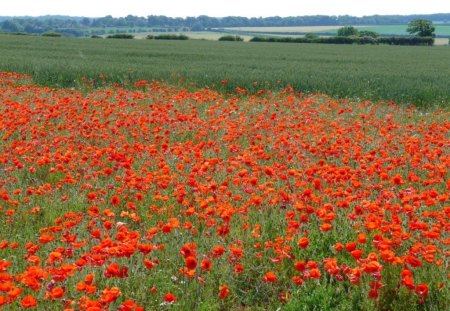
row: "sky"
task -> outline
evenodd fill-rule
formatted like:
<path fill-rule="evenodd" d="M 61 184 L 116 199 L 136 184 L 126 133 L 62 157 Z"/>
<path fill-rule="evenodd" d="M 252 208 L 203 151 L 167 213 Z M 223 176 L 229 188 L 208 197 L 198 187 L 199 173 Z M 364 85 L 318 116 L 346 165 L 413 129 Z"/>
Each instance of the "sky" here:
<path fill-rule="evenodd" d="M 275 0 L 267 1 L 223 0 L 219 1 L 211 0 L 119 0 L 0 0 L 0 16 L 24 16 L 61 15 L 95 17 L 102 17 L 108 15 L 115 17 L 121 17 L 129 14 L 138 16 L 159 15 L 164 15 L 172 17 L 181 17 L 207 15 L 212 17 L 239 16 L 251 17 L 321 15 L 346 15 L 361 16 L 378 14 L 382 15 L 397 14 L 401 15 L 441 13 L 450 13 L 450 0 L 371 0 L 367 1 L 355 0 Z"/>

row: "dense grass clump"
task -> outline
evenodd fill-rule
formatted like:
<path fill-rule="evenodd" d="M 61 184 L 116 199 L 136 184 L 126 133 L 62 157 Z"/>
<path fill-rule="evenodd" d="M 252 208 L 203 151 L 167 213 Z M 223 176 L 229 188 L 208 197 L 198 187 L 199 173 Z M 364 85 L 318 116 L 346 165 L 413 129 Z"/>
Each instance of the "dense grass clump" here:
<path fill-rule="evenodd" d="M 177 34 L 161 34 L 154 36 L 155 41 L 156 40 L 189 40 L 189 38 L 187 35 L 181 34 L 175 35 Z"/>
<path fill-rule="evenodd" d="M 46 32 L 48 33 L 43 33 L 42 36 L 45 37 L 62 37 L 62 34 L 61 33 L 53 32 Z"/>
<path fill-rule="evenodd" d="M 245 40 L 241 37 L 237 35 L 224 35 L 226 36 L 222 36 L 217 40 L 222 41 L 241 41 Z"/>
<path fill-rule="evenodd" d="M 134 39 L 134 35 L 122 33 L 119 33 L 117 34 L 108 35 L 107 37 L 109 39 Z"/>

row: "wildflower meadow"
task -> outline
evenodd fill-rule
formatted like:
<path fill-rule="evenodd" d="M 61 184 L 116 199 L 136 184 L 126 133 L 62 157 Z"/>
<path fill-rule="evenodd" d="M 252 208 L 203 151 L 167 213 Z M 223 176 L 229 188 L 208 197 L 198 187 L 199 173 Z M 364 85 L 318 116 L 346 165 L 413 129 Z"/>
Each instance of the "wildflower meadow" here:
<path fill-rule="evenodd" d="M 279 92 L 265 89 L 249 94 L 244 87 L 237 87 L 233 93 L 224 94 L 208 88 L 189 90 L 159 81 L 139 81 L 126 88 L 114 83 L 95 88 L 58 88 L 34 84 L 32 77 L 10 72 L 1 72 L 0 82 L 0 310 L 7 310 L 347 310 L 449 310 L 450 180 L 450 112 L 444 109 L 417 110 L 413 107 L 394 103 L 331 98 L 321 94 L 303 94 L 288 86 Z"/>

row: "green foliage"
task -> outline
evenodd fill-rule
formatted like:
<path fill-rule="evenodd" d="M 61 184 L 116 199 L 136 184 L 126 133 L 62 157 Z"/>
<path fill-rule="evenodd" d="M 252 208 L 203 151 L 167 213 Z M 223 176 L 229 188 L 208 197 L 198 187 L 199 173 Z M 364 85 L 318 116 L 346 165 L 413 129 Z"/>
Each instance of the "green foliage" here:
<path fill-rule="evenodd" d="M 318 39 L 319 37 L 317 34 L 313 33 L 306 33 L 304 37 L 310 40 Z"/>
<path fill-rule="evenodd" d="M 2 30 L 9 32 L 21 32 L 23 28 L 16 20 L 5 20 L 7 21 L 3 21 L 0 25 Z"/>
<path fill-rule="evenodd" d="M 46 32 L 48 33 L 43 33 L 42 36 L 47 37 L 59 37 L 63 36 L 59 33 L 53 32 Z"/>
<path fill-rule="evenodd" d="M 235 93 L 238 86 L 253 94 L 264 88 L 282 89 L 289 84 L 302 93 L 325 93 L 331 96 L 402 102 L 425 106 L 437 105 L 446 106 L 450 100 L 450 82 L 447 75 L 450 70 L 450 55 L 446 46 L 418 47 L 381 45 L 309 44 L 287 44 L 281 48 L 276 44 L 263 43 L 257 44 L 243 44 L 236 42 L 221 44 L 217 41 L 188 40 L 183 42 L 173 41 L 168 42 L 140 40 L 131 40 L 125 45 L 118 40 L 102 40 L 78 39 L 52 40 L 50 48 L 48 39 L 40 36 L 5 36 L 0 36 L 0 67 L 4 70 L 31 74 L 36 82 L 47 86 L 76 87 L 82 85 L 102 86 L 106 83 L 118 83 L 126 86 L 136 81 L 157 79 L 190 87 L 216 86 L 220 92 Z M 100 74 L 109 78 L 99 78 Z M 350 38 L 327 40 L 346 40 Z M 221 83 L 226 78 L 227 84 Z M 298 40 L 305 38 L 292 38 Z"/>
<path fill-rule="evenodd" d="M 110 39 L 134 39 L 134 36 L 130 34 L 118 33 L 116 34 L 108 35 L 107 38 Z"/>
<path fill-rule="evenodd" d="M 189 40 L 189 37 L 183 34 L 176 35 L 174 34 L 161 34 L 154 37 L 155 40 Z"/>
<path fill-rule="evenodd" d="M 220 41 L 243 41 L 243 37 L 242 39 L 240 36 L 236 35 L 224 35 L 226 36 L 222 36 L 217 40 Z"/>
<path fill-rule="evenodd" d="M 355 27 L 351 26 L 346 26 L 339 28 L 337 31 L 337 36 L 344 37 L 356 36 L 358 35 L 358 31 Z"/>
<path fill-rule="evenodd" d="M 153 35 L 148 35 L 147 34 L 146 39 L 152 40 L 156 37 Z"/>
<path fill-rule="evenodd" d="M 358 36 L 363 37 L 368 37 L 377 38 L 379 37 L 379 33 L 375 32 L 376 31 L 363 30 L 358 32 Z"/>
<path fill-rule="evenodd" d="M 96 35 L 92 35 L 91 38 L 96 39 L 100 39 L 103 37 Z"/>
<path fill-rule="evenodd" d="M 412 21 L 408 24 L 407 31 L 407 32 L 413 35 L 420 37 L 434 37 L 435 35 L 435 27 L 432 22 L 432 21 L 421 19 L 417 19 Z"/>

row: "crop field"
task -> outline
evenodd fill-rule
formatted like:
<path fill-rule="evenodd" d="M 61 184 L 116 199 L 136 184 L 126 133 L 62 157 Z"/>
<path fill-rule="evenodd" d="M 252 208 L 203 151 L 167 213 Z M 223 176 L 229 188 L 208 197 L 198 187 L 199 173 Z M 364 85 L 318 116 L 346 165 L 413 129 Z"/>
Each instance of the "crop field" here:
<path fill-rule="evenodd" d="M 395 35 L 407 35 L 406 28 L 407 30 L 407 25 L 382 25 L 378 26 L 362 26 L 357 29 L 365 30 L 369 30 L 388 35 L 390 34 Z M 450 37 L 450 25 L 445 24 L 441 25 L 437 24 L 435 25 L 436 29 L 436 35 L 439 36 L 445 36 Z"/>
<path fill-rule="evenodd" d="M 239 31 L 255 33 L 309 33 L 307 32 L 315 33 L 319 33 L 336 34 L 338 29 L 343 26 L 299 26 L 297 27 L 231 27 L 226 29 L 230 31 Z M 354 26 L 360 30 L 369 30 L 374 31 L 382 35 L 407 35 L 407 25 L 377 25 L 373 26 Z M 436 24 L 436 36 L 445 36 L 450 37 L 450 25 L 446 24 Z"/>
<path fill-rule="evenodd" d="M 140 80 L 160 80 L 190 88 L 209 87 L 224 93 L 234 93 L 238 87 L 254 94 L 262 89 L 281 90 L 290 84 L 298 93 L 325 93 L 332 97 L 391 101 L 425 107 L 434 106 L 448 107 L 450 96 L 450 55 L 448 47 L 354 46 L 333 45 L 226 42 L 193 40 L 183 41 L 90 39 L 47 38 L 42 37 L 0 35 L 0 70 L 30 74 L 37 84 L 53 87 L 70 87 L 98 86 L 115 83 L 125 86 Z"/>
<path fill-rule="evenodd" d="M 290 87 L 275 91 L 262 88 L 252 96 L 243 87 L 228 95 L 209 88 L 191 90 L 159 81 L 138 81 L 127 86 L 108 84 L 95 88 L 88 85 L 71 89 L 37 85 L 33 76 L 2 72 L 0 78 L 0 308 L 6 310 L 159 310 L 448 310 L 450 293 L 449 248 L 450 132 L 449 111 L 431 109 L 423 111 L 393 103 L 375 103 L 365 100 L 335 99 L 319 94 L 303 94 Z M 70 45 L 87 43 L 62 40 L 67 54 Z M 95 54 L 86 47 L 82 52 L 87 59 Z M 70 62 L 65 70 L 76 70 Z M 60 64 L 70 59 L 69 54 Z"/>
<path fill-rule="evenodd" d="M 229 27 L 225 28 L 226 30 L 243 31 L 259 33 L 271 33 L 275 32 L 286 33 L 294 33 L 299 32 L 303 33 L 314 32 L 334 32 L 342 26 L 287 26 L 285 27 Z"/>

